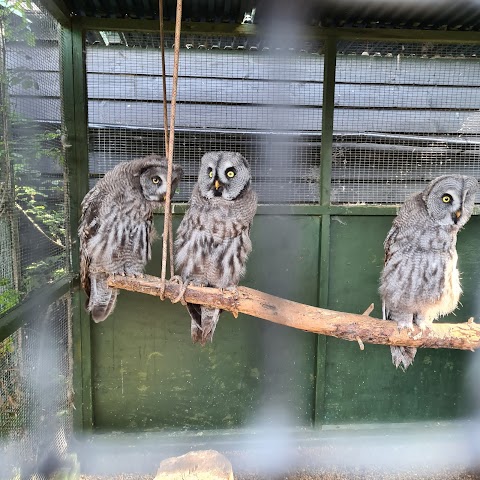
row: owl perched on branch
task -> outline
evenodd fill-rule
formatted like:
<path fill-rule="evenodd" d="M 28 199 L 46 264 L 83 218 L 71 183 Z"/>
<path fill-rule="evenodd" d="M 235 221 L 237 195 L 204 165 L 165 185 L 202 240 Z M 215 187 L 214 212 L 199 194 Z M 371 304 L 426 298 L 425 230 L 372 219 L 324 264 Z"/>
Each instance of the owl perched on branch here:
<path fill-rule="evenodd" d="M 232 152 L 210 152 L 203 155 L 197 183 L 192 192 L 189 208 L 178 229 L 175 244 L 175 264 L 183 280 L 193 284 L 221 288 L 235 287 L 245 271 L 247 258 L 251 251 L 250 230 L 257 206 L 257 197 L 251 186 L 251 176 L 248 162 L 241 154 Z M 186 304 L 191 318 L 191 333 L 193 342 L 204 344 L 212 339 L 221 310 L 209 308 L 194 304 Z"/>
<path fill-rule="evenodd" d="M 461 293 L 461 289 L 457 264 L 456 240 L 458 231 L 466 224 L 472 214 L 478 183 L 475 178 L 458 175 L 446 175 L 434 179 L 422 192 L 415 194 L 405 201 L 396 217 L 384 243 L 385 253 L 385 262 L 379 289 L 383 303 L 384 319 L 397 322 L 398 328 L 411 328 L 415 324 L 424 330 L 436 319 L 453 311 L 457 306 Z M 412 364 L 417 348 L 392 346 L 391 351 L 394 365 L 404 370 Z"/>
<path fill-rule="evenodd" d="M 164 202 L 167 188 L 167 161 L 163 157 L 153 155 L 119 164 L 105 175 L 86 195 L 82 203 L 82 213 L 78 232 L 80 241 L 81 263 L 81 283 L 88 297 L 86 307 L 95 322 L 100 322 L 106 319 L 114 309 L 118 291 L 107 286 L 107 277 L 111 274 L 142 274 L 144 267 L 151 256 L 151 245 L 153 237 L 153 210 Z M 182 176 L 182 169 L 174 164 L 172 178 L 172 196 Z"/>

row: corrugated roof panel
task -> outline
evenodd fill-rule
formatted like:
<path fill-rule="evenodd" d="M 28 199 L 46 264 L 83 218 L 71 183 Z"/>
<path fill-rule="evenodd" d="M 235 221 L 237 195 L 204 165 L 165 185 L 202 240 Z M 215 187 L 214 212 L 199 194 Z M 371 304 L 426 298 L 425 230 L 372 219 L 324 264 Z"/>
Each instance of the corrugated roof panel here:
<path fill-rule="evenodd" d="M 260 25 L 269 25 L 275 19 L 293 22 L 297 21 L 306 25 L 330 27 L 365 28 L 411 28 L 420 29 L 480 31 L 480 0 L 421 0 L 298 0 L 294 2 L 287 0 L 183 0 L 183 20 L 192 22 L 241 23 L 245 13 L 254 13 L 253 22 Z M 157 0 L 64 0 L 72 15 L 88 17 L 158 19 L 159 6 Z M 164 19 L 172 22 L 175 18 L 176 0 L 164 0 Z"/>

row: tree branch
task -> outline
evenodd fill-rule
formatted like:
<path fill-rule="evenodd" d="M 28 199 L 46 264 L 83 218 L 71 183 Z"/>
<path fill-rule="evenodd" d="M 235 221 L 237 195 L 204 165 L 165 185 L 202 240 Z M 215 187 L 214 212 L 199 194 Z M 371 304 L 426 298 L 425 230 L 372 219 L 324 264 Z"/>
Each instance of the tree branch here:
<path fill-rule="evenodd" d="M 61 248 L 65 248 L 65 246 L 59 241 L 49 237 L 39 226 L 28 214 L 16 201 L 15 203 L 15 207 L 21 212 L 37 231 L 51 243 Z"/>
<path fill-rule="evenodd" d="M 306 331 L 357 342 L 361 345 L 368 343 L 388 345 L 469 350 L 480 348 L 480 325 L 470 321 L 458 324 L 436 323 L 432 325 L 431 329 L 422 333 L 417 326 L 411 331 L 403 330 L 399 331 L 395 323 L 374 318 L 364 315 L 339 312 L 314 307 L 287 300 L 245 287 L 238 287 L 236 291 L 190 286 L 186 289 L 184 297 L 187 302 L 204 305 L 230 311 L 235 315 L 240 312 L 279 324 Z M 149 276 L 141 278 L 115 276 L 108 279 L 109 286 L 156 296 L 160 296 L 160 278 Z M 165 297 L 171 300 L 176 298 L 180 292 L 180 286 L 174 282 L 166 282 Z"/>

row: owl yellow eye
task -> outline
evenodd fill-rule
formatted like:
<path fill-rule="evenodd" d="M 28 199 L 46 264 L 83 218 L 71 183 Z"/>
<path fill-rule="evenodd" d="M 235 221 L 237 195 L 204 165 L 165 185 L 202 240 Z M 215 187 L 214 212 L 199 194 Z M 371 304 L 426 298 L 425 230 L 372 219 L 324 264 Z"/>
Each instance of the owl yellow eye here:
<path fill-rule="evenodd" d="M 452 202 L 452 197 L 448 194 L 444 194 L 442 197 L 442 201 L 447 204 Z"/>
<path fill-rule="evenodd" d="M 209 175 L 210 178 L 213 178 L 213 171 L 211 170 L 208 175 Z"/>
<path fill-rule="evenodd" d="M 158 184 L 160 182 L 160 178 L 158 176 L 154 176 L 153 178 L 152 176 L 152 181 L 154 184 Z"/>
<path fill-rule="evenodd" d="M 233 178 L 235 176 L 236 172 L 234 168 L 232 167 L 226 170 L 226 176 L 229 178 Z"/>

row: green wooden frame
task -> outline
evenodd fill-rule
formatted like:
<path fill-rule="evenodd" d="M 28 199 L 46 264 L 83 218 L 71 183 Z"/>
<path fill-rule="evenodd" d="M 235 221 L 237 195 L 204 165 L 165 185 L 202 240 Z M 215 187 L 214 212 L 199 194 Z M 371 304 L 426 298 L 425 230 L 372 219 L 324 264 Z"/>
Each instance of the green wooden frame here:
<path fill-rule="evenodd" d="M 64 120 L 68 141 L 71 146 L 67 151 L 67 163 L 70 185 L 70 222 L 71 270 L 78 279 L 79 269 L 79 250 L 77 228 L 81 212 L 81 201 L 88 190 L 88 131 L 85 53 L 84 48 L 84 32 L 74 26 L 70 29 L 63 29 L 61 54 L 63 79 L 62 84 L 64 107 Z M 75 393 L 74 425 L 77 430 L 88 430 L 92 425 L 91 359 L 90 336 L 90 319 L 83 307 L 83 295 L 77 283 L 72 296 L 73 328 L 73 385 Z"/>
<path fill-rule="evenodd" d="M 318 304 L 326 307 L 328 300 L 330 249 L 330 219 L 332 215 L 375 216 L 395 215 L 399 207 L 379 205 L 334 205 L 330 204 L 331 174 L 331 157 L 332 153 L 336 55 L 336 44 L 339 39 L 352 40 L 357 39 L 403 41 L 415 42 L 422 41 L 449 43 L 480 43 L 479 34 L 474 32 L 449 32 L 412 30 L 336 29 L 312 28 L 307 30 L 304 36 L 325 39 L 324 91 L 322 113 L 322 143 L 321 158 L 320 203 L 316 205 L 260 205 L 257 215 L 298 215 L 321 216 L 320 274 Z M 74 323 L 81 323 L 81 328 L 77 328 L 76 337 L 81 336 L 83 348 L 81 354 L 75 357 L 77 361 L 81 359 L 82 367 L 76 366 L 75 372 L 82 375 L 82 380 L 77 379 L 75 385 L 86 387 L 87 395 L 82 398 L 83 409 L 77 407 L 82 413 L 83 419 L 76 424 L 90 429 L 92 425 L 91 366 L 88 347 L 84 343 L 89 337 L 88 319 L 82 309 L 76 304 L 75 312 L 78 317 Z M 77 18 L 72 20 L 72 29 L 77 32 L 84 32 L 88 30 L 124 30 L 158 31 L 158 22 L 128 19 Z M 185 23 L 182 30 L 191 33 L 206 33 L 220 35 L 255 35 L 258 31 L 255 25 L 237 25 L 202 23 Z M 318 336 L 317 347 L 316 396 L 322 398 L 325 394 L 325 362 L 326 337 Z M 81 154 L 76 160 L 78 166 L 83 158 L 84 165 L 88 165 L 88 152 L 80 145 L 76 147 L 81 149 Z M 81 82 L 85 82 L 83 67 L 78 63 L 74 69 L 74 76 L 82 76 Z M 181 215 L 186 211 L 186 204 L 175 205 L 175 215 Z M 312 419 L 315 426 L 320 424 L 322 412 L 315 411 Z M 75 118 L 75 127 L 84 131 L 86 127 L 81 118 Z M 166 23 L 166 31 L 173 31 L 174 23 Z M 81 137 L 75 137 L 78 142 L 86 142 L 86 137 L 83 133 Z M 81 198 L 77 197 L 72 203 L 78 205 Z M 72 217 L 72 229 L 75 224 Z M 480 207 L 475 213 L 480 213 Z"/>
<path fill-rule="evenodd" d="M 103 18 L 71 18 L 68 10 L 62 0 L 45 0 L 41 2 L 63 27 L 61 51 L 63 84 L 64 118 L 70 147 L 67 152 L 67 161 L 70 183 L 71 267 L 76 280 L 72 282 L 70 278 L 63 279 L 31 298 L 0 319 L 0 340 L 6 337 L 22 324 L 22 318 L 38 304 L 40 297 L 43 303 L 46 297 L 53 301 L 69 291 L 73 294 L 74 383 L 75 403 L 74 425 L 77 431 L 89 430 L 93 427 L 90 328 L 90 320 L 83 307 L 83 297 L 78 285 L 78 267 L 79 259 L 76 229 L 80 214 L 80 203 L 88 188 L 88 132 L 84 35 L 87 30 L 148 31 L 158 31 L 158 21 Z M 322 143 L 321 158 L 320 203 L 316 205 L 260 205 L 257 215 L 300 215 L 321 217 L 318 304 L 324 307 L 328 303 L 330 251 L 330 224 L 332 215 L 371 216 L 396 215 L 397 206 L 371 205 L 331 205 L 330 200 L 335 78 L 336 44 L 337 40 L 381 40 L 386 41 L 456 43 L 465 44 L 480 43 L 479 32 L 469 32 L 386 29 L 339 29 L 311 27 L 305 30 L 304 37 L 324 39 L 325 46 L 324 92 L 322 114 Z M 254 35 L 258 33 L 256 25 L 242 25 L 199 23 L 183 23 L 183 31 L 190 33 L 204 33 L 220 35 Z M 325 361 L 326 337 L 317 336 L 316 397 L 325 397 Z M 312 420 L 315 425 L 321 424 L 322 412 L 315 411 Z M 187 205 L 175 205 L 175 215 L 182 215 Z M 173 31 L 174 23 L 166 22 L 166 31 Z M 480 207 L 476 207 L 475 214 L 480 214 Z"/>

